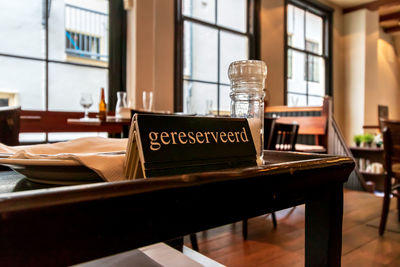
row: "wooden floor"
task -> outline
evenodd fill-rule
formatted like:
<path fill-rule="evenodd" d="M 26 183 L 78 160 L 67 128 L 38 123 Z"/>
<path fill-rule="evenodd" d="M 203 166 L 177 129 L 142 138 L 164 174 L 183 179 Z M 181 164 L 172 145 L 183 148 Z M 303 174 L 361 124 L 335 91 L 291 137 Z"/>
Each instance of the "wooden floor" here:
<path fill-rule="evenodd" d="M 266 215 L 250 219 L 248 227 L 248 240 L 244 241 L 241 234 L 241 222 L 198 233 L 199 247 L 201 253 L 227 266 L 304 266 L 304 211 L 304 205 L 281 211 L 277 213 L 278 227 L 274 231 L 270 216 Z M 383 238 L 379 237 L 377 228 L 366 224 L 380 216 L 382 199 L 371 194 L 352 191 L 346 191 L 344 197 L 344 209 L 342 259 L 342 266 L 400 266 L 400 233 L 386 231 Z M 391 200 L 391 213 L 396 216 L 395 201 Z M 185 242 L 189 247 L 191 243 Z M 392 220 L 397 217 L 393 216 Z"/>

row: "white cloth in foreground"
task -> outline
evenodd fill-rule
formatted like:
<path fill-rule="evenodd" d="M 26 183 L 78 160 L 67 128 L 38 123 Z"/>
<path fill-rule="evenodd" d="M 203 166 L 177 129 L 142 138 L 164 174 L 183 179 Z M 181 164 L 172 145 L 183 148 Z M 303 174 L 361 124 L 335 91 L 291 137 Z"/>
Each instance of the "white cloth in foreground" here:
<path fill-rule="evenodd" d="M 124 180 L 123 167 L 127 143 L 128 139 L 115 139 L 99 137 L 86 137 L 69 141 L 50 144 L 43 144 L 27 146 L 18 146 L 12 147 L 4 145 L 0 143 L 0 153 L 10 153 L 14 154 L 9 158 L 28 159 L 67 159 L 74 160 L 93 170 L 106 181 L 117 181 Z"/>

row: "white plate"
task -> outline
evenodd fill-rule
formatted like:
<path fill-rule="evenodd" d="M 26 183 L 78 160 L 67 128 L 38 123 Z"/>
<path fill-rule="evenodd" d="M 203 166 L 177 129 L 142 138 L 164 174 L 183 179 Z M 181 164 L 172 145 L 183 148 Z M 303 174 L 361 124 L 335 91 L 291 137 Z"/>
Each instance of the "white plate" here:
<path fill-rule="evenodd" d="M 90 183 L 103 181 L 97 173 L 74 160 L 52 159 L 20 159 L 0 158 L 0 163 L 13 169 L 13 170 L 26 176 L 26 178 L 32 181 L 47 184 L 68 185 Z"/>
<path fill-rule="evenodd" d="M 31 166 L 61 166 L 59 165 L 68 166 L 77 166 L 81 165 L 78 161 L 66 159 L 25 159 L 5 158 L 0 158 L 0 164 L 25 165 L 24 166 L 28 165 Z"/>

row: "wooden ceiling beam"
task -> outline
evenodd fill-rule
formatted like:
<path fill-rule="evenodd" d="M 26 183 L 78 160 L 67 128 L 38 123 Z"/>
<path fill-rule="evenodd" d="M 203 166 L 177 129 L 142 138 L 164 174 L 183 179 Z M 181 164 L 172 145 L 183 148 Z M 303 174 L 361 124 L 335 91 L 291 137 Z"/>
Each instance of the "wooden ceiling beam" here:
<path fill-rule="evenodd" d="M 364 8 L 372 11 L 377 10 L 382 6 L 397 4 L 400 4 L 400 0 L 377 0 L 372 2 L 363 4 L 356 6 L 343 9 L 343 14 L 344 14 L 358 10 L 363 9 L 365 9 Z"/>
<path fill-rule="evenodd" d="M 395 26 L 391 27 L 388 27 L 383 29 L 385 33 L 392 33 L 399 32 L 400 30 L 400 26 Z"/>
<path fill-rule="evenodd" d="M 384 21 L 393 20 L 400 20 L 400 10 L 399 12 L 391 13 L 385 15 L 381 15 L 379 20 L 380 22 Z"/>

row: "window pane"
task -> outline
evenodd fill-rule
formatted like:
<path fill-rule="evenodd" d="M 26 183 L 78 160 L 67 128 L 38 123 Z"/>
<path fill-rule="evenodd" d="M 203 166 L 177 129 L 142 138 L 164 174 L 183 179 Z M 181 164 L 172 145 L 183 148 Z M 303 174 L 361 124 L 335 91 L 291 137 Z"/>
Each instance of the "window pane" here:
<path fill-rule="evenodd" d="M 292 76 L 291 78 L 287 80 L 287 88 L 288 92 L 294 92 L 299 93 L 306 94 L 307 90 L 307 81 L 303 78 L 305 78 L 305 54 L 303 53 L 288 49 L 291 51 L 292 59 Z"/>
<path fill-rule="evenodd" d="M 308 101 L 308 106 L 322 106 L 323 102 L 323 97 L 317 97 L 309 96 Z"/>
<path fill-rule="evenodd" d="M 2 1 L 0 4 L 0 34 L 1 38 L 0 47 L 0 53 L 17 55 L 40 58 L 44 58 L 44 38 L 45 34 L 44 13 L 44 1 L 40 0 L 18 0 L 16 1 Z"/>
<path fill-rule="evenodd" d="M 0 56 L 0 71 L 1 75 L 0 82 L 0 92 L 16 92 L 19 96 L 19 100 L 22 108 L 30 110 L 45 110 L 45 89 L 44 85 L 45 71 L 45 63 L 41 61 L 13 58 Z"/>
<path fill-rule="evenodd" d="M 291 94 L 289 93 L 287 97 L 287 100 L 288 106 L 307 106 L 306 96 L 304 95 Z"/>
<path fill-rule="evenodd" d="M 323 96 L 325 95 L 325 66 L 324 59 L 319 57 L 313 56 L 308 56 L 308 67 L 309 71 L 308 74 L 309 78 L 308 89 L 310 95 L 314 95 Z"/>
<path fill-rule="evenodd" d="M 201 20 L 212 23 L 215 23 L 215 0 L 183 0 L 182 5 L 183 3 L 183 15 Z"/>
<path fill-rule="evenodd" d="M 228 69 L 231 62 L 238 60 L 244 60 L 248 59 L 248 37 L 221 31 L 220 36 L 221 45 L 220 58 L 220 82 L 228 84 L 230 83 L 228 75 Z"/>
<path fill-rule="evenodd" d="M 320 17 L 311 13 L 307 12 L 306 13 L 306 43 L 307 41 L 306 50 L 307 50 L 311 52 L 322 54 L 323 48 L 323 19 Z"/>
<path fill-rule="evenodd" d="M 107 81 L 108 73 L 107 69 L 94 68 L 55 63 L 49 63 L 49 110 L 56 111 L 83 111 L 83 108 L 80 104 L 80 96 L 82 92 L 92 93 L 93 104 L 89 110 L 94 112 L 98 112 L 98 105 L 100 97 L 100 88 L 104 86 L 106 95 L 108 91 L 107 88 L 108 83 Z"/>
<path fill-rule="evenodd" d="M 49 58 L 53 60 L 63 61 L 104 66 L 108 66 L 108 1 L 104 0 L 91 1 L 83 0 L 53 0 L 51 6 L 51 10 L 49 18 Z"/>
<path fill-rule="evenodd" d="M 247 0 L 218 0 L 218 14 L 217 19 L 218 25 L 222 26 L 243 32 L 246 32 L 247 25 L 246 20 L 247 22 Z"/>
<path fill-rule="evenodd" d="M 208 27 L 189 22 L 184 22 L 184 45 L 185 49 L 184 54 L 184 64 L 185 68 L 184 79 L 193 79 L 205 81 L 216 82 L 218 81 L 218 31 Z"/>
<path fill-rule="evenodd" d="M 287 32 L 288 36 L 291 36 L 291 38 L 286 38 L 292 43 L 287 43 L 292 46 L 300 49 L 304 49 L 305 42 L 304 37 L 304 19 L 305 13 L 303 10 L 292 5 L 288 5 L 287 10 Z"/>
<path fill-rule="evenodd" d="M 230 94 L 230 86 L 222 86 L 221 84 L 220 89 L 220 111 L 223 111 L 230 112 L 231 101 Z"/>
<path fill-rule="evenodd" d="M 217 111 L 217 96 L 218 92 L 217 85 L 213 84 L 202 83 L 196 82 L 192 82 L 184 81 L 184 112 L 189 113 L 193 113 L 206 115 L 216 113 Z"/>

